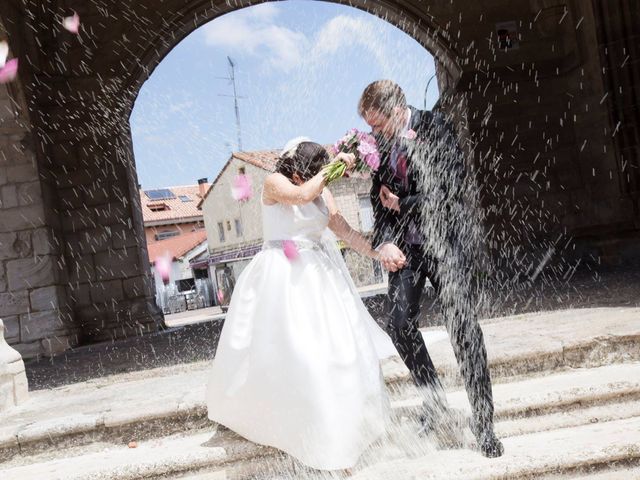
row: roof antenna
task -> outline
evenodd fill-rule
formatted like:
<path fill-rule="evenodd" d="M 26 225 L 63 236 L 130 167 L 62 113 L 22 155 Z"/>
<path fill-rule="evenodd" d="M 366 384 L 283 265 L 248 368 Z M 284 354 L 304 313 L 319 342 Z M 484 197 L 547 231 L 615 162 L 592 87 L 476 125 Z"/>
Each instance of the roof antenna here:
<path fill-rule="evenodd" d="M 239 97 L 237 93 L 235 77 L 235 64 L 231 58 L 228 55 L 227 58 L 230 69 L 230 77 L 218 77 L 216 78 L 228 80 L 232 83 L 233 87 L 233 95 L 227 95 L 219 94 L 219 96 L 232 97 L 234 98 L 234 104 L 237 130 L 238 150 L 242 151 L 241 129 L 238 99 L 243 99 L 247 97 Z"/>

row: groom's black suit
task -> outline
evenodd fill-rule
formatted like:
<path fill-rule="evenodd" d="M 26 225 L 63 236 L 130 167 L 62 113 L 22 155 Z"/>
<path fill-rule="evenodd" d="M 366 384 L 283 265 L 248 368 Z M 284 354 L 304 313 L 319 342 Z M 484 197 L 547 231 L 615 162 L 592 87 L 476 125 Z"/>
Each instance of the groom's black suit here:
<path fill-rule="evenodd" d="M 472 284 L 473 267 L 468 250 L 463 244 L 462 233 L 465 220 L 459 215 L 462 198 L 461 187 L 465 169 L 454 131 L 439 113 L 420 111 L 411 107 L 409 128 L 416 133 L 415 141 L 404 138 L 386 142 L 378 137 L 382 163 L 372 180 L 371 200 L 374 212 L 374 247 L 389 242 L 395 244 L 407 257 L 407 267 L 389 274 L 389 288 L 385 311 L 388 323 L 388 331 L 398 351 L 418 386 L 428 386 L 442 400 L 444 392 L 418 326 L 420 299 L 427 277 L 433 286 L 442 304 L 446 325 L 472 407 L 475 427 L 484 430 L 493 426 L 493 405 L 491 384 L 483 335 L 478 323 L 475 310 L 476 298 Z M 400 200 L 400 213 L 383 207 L 379 194 L 382 185 L 386 185 Z M 430 184 L 434 191 L 424 192 L 420 173 L 418 162 L 436 162 L 435 168 L 429 168 Z M 435 228 L 427 229 L 429 237 L 427 242 L 418 232 L 423 230 L 422 209 L 426 205 Z M 447 260 L 447 270 L 443 270 L 444 255 L 456 258 L 452 263 Z M 435 149 L 441 153 L 429 156 L 427 149 Z"/>

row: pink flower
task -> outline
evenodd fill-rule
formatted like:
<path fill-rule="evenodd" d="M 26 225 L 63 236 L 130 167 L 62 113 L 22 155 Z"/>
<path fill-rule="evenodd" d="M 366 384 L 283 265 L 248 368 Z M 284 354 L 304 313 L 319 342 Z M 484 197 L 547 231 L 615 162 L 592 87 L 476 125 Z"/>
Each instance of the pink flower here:
<path fill-rule="evenodd" d="M 3 84 L 11 82 L 15 79 L 17 75 L 18 65 L 18 58 L 13 58 L 15 59 L 8 60 L 4 66 L 0 70 L 0 84 Z"/>
<path fill-rule="evenodd" d="M 380 162 L 380 157 L 377 146 L 377 143 L 374 137 L 368 133 L 362 132 L 354 128 L 349 130 L 332 148 L 333 153 L 344 152 L 354 154 L 356 159 L 356 164 L 352 172 L 345 172 L 331 178 L 332 181 L 342 176 L 346 177 L 355 176 L 362 178 L 366 178 L 370 176 L 371 170 L 375 171 L 379 168 Z"/>
<path fill-rule="evenodd" d="M 375 151 L 371 153 L 364 157 L 365 162 L 373 171 L 377 171 L 380 165 L 380 158 L 379 153 L 376 149 Z"/>
<path fill-rule="evenodd" d="M 240 174 L 235 177 L 233 182 L 232 191 L 232 197 L 237 201 L 245 201 L 250 199 L 253 195 L 250 178 L 245 174 Z"/>
<path fill-rule="evenodd" d="M 415 131 L 412 129 L 408 129 L 403 136 L 405 138 L 409 140 L 413 140 L 415 139 L 417 135 Z"/>
<path fill-rule="evenodd" d="M 63 20 L 63 27 L 69 32 L 77 35 L 79 31 L 80 21 L 78 14 L 74 12 L 73 16 L 65 17 Z"/>
<path fill-rule="evenodd" d="M 292 261 L 298 258 L 299 254 L 298 250 L 295 243 L 291 240 L 284 240 L 282 243 L 285 256 L 291 261 Z"/>
<path fill-rule="evenodd" d="M 357 149 L 361 156 L 365 157 L 368 155 L 377 151 L 376 146 L 371 144 L 364 141 L 361 141 L 358 146 Z"/>
<path fill-rule="evenodd" d="M 166 253 L 165 254 L 157 257 L 154 263 L 155 263 L 156 270 L 160 275 L 163 282 L 166 286 L 169 282 L 170 278 L 171 265 L 172 261 L 170 254 Z"/>

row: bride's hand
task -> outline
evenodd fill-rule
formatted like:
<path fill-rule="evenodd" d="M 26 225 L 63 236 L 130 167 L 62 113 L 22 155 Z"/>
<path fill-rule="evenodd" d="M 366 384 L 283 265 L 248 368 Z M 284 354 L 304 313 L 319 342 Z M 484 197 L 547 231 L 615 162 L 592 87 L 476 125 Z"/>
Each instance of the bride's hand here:
<path fill-rule="evenodd" d="M 336 155 L 336 156 L 334 160 L 336 161 L 340 161 L 344 162 L 346 166 L 346 170 L 348 171 L 352 170 L 355 166 L 356 162 L 355 155 L 349 153 L 341 152 Z"/>

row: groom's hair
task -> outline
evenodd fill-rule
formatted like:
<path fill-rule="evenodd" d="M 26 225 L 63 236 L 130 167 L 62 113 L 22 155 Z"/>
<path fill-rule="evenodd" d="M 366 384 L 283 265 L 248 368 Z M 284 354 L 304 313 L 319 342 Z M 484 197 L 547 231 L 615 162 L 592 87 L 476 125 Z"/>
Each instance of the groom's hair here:
<path fill-rule="evenodd" d="M 324 165 L 328 163 L 329 159 L 329 155 L 326 149 L 321 145 L 314 142 L 305 141 L 300 143 L 293 152 L 288 152 L 281 156 L 275 166 L 275 171 L 282 174 L 292 181 L 293 176 L 296 172 L 303 181 L 307 181 L 317 174 Z"/>
<path fill-rule="evenodd" d="M 371 83 L 365 88 L 360 98 L 358 105 L 358 113 L 363 118 L 367 112 L 372 111 L 379 112 L 388 117 L 392 115 L 394 107 L 399 107 L 403 108 L 407 106 L 405 95 L 400 86 L 396 83 L 390 80 L 379 80 Z"/>

